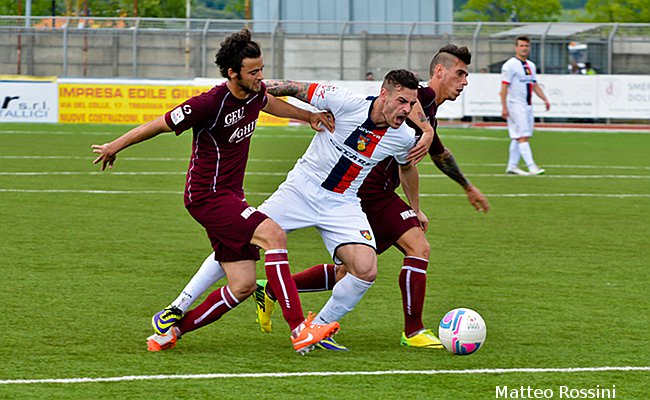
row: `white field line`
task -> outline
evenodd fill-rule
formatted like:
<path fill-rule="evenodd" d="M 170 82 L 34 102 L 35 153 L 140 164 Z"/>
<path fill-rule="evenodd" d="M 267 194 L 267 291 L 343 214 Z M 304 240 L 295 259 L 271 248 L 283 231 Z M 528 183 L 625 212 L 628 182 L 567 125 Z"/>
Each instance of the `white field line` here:
<path fill-rule="evenodd" d="M 130 176 L 169 175 L 186 175 L 186 171 L 147 171 L 131 172 L 111 171 L 107 172 L 93 171 L 35 171 L 33 172 L 0 172 L 0 176 L 37 176 L 60 175 L 107 175 Z M 288 172 L 247 172 L 246 175 L 273 176 L 286 176 Z"/>
<path fill-rule="evenodd" d="M 112 377 L 80 378 L 25 379 L 5 380 L 0 380 L 0 385 L 31 384 L 64 384 L 110 382 L 138 381 L 151 380 L 226 379 L 255 378 L 276 378 L 309 377 L 350 376 L 375 376 L 398 375 L 452 375 L 522 373 L 528 374 L 549 373 L 591 373 L 614 372 L 641 372 L 650 371 L 650 367 L 646 366 L 637 367 L 631 366 L 606 366 L 602 367 L 547 368 L 524 368 L 490 369 L 440 370 L 395 370 L 373 371 L 334 371 L 312 372 L 285 372 L 267 373 L 199 374 L 177 375 L 136 375 Z"/>
<path fill-rule="evenodd" d="M 45 160 L 52 159 L 75 160 L 85 160 L 92 161 L 93 156 L 40 156 L 35 155 L 23 156 L 0 155 L 0 159 L 30 160 L 36 160 L 41 159 Z M 187 157 L 119 157 L 118 161 L 171 161 L 175 162 L 177 161 L 188 162 L 189 156 Z M 248 159 L 248 162 L 258 162 L 281 163 L 291 163 L 297 161 L 294 159 Z"/>
<path fill-rule="evenodd" d="M 616 129 L 614 126 L 610 129 L 602 127 L 593 128 L 585 127 L 556 127 L 538 126 L 533 129 L 536 131 L 572 133 L 607 134 L 617 134 L 621 133 L 640 134 L 650 134 L 650 130 L 642 128 L 636 129 L 631 128 L 627 129 Z M 505 126 L 468 127 L 465 128 L 484 129 L 492 131 L 507 131 L 507 127 Z"/>
<path fill-rule="evenodd" d="M 631 128 L 623 129 L 600 127 L 590 127 L 587 125 L 584 127 L 555 127 L 539 126 L 534 129 L 537 131 L 571 133 L 604 134 L 650 134 L 650 130 L 642 128 L 636 129 Z M 310 131 L 306 125 L 300 124 L 284 127 L 257 127 L 256 132 L 253 137 L 295 138 L 310 137 L 316 131 Z M 121 133 L 113 131 L 94 131 L 90 128 L 84 131 L 50 130 L 1 130 L 0 134 L 39 135 L 113 135 L 117 136 Z M 498 131 L 507 131 L 507 127 L 503 126 L 474 127 L 466 125 L 464 126 L 440 126 L 439 128 L 441 137 L 448 138 L 459 138 L 473 140 L 482 140 L 487 137 L 483 137 L 472 135 L 445 135 L 445 130 L 450 129 L 466 129 L 485 130 L 493 132 Z M 289 134 L 276 134 L 277 131 L 289 132 Z M 507 136 L 497 140 L 510 140 Z M 490 141 L 495 138 L 486 138 Z M 124 131 L 129 130 L 126 126 Z"/>
<path fill-rule="evenodd" d="M 186 171 L 111 171 L 107 172 L 93 171 L 16 171 L 14 172 L 0 172 L 0 176 L 52 176 L 57 175 L 64 176 L 68 175 L 73 176 L 88 175 L 86 176 L 107 174 L 121 176 L 145 176 L 168 175 L 185 175 Z M 650 175 L 551 175 L 534 176 L 535 179 L 650 179 Z M 464 174 L 468 177 L 478 177 L 501 178 L 513 179 L 517 177 L 500 173 L 500 174 L 471 174 Z M 288 172 L 272 172 L 250 171 L 245 175 L 256 176 L 286 176 Z M 442 174 L 419 174 L 420 178 L 430 178 L 432 179 L 447 178 L 447 176 Z"/>
<path fill-rule="evenodd" d="M 642 166 L 592 165 L 578 165 L 556 164 L 544 164 L 543 168 L 580 169 L 590 169 L 607 170 L 611 169 L 630 170 L 650 170 L 650 166 Z M 84 156 L 44 155 L 24 155 L 20 156 L 14 155 L 0 155 L 0 160 L 4 159 L 11 160 L 37 160 L 41 159 L 46 160 L 52 159 L 71 160 L 85 160 L 92 161 L 94 155 Z M 187 157 L 119 157 L 117 161 L 159 161 L 186 162 L 190 159 Z M 247 162 L 258 163 L 295 163 L 296 159 L 269 159 L 249 158 Z M 490 167 L 505 168 L 507 164 L 497 163 L 462 163 L 461 167 L 465 166 L 480 167 Z M 423 161 L 425 166 L 427 161 Z M 422 163 L 417 165 L 423 165 Z"/>
<path fill-rule="evenodd" d="M 0 188 L 0 193 L 74 193 L 83 194 L 134 195 L 161 194 L 182 195 L 183 191 L 145 190 L 140 191 L 136 190 L 102 190 L 80 189 L 30 189 L 8 188 Z M 514 193 L 496 194 L 488 193 L 487 198 L 533 198 L 537 197 L 546 198 L 568 198 L 572 197 L 589 198 L 616 198 L 620 199 L 631 198 L 650 198 L 650 194 L 600 193 Z M 463 194 L 427 193 L 421 193 L 420 197 L 436 198 L 459 197 L 467 197 Z M 247 196 L 270 196 L 271 192 L 247 192 Z"/>

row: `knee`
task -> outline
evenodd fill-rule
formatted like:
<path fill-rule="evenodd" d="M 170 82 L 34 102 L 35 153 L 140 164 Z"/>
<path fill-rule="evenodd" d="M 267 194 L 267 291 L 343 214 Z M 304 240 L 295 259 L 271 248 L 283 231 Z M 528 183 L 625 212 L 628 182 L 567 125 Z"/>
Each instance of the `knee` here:
<path fill-rule="evenodd" d="M 252 295 L 256 289 L 256 283 L 254 279 L 253 280 L 244 282 L 230 283 L 229 287 L 234 297 L 241 302 L 242 301 Z"/>
<path fill-rule="evenodd" d="M 256 231 L 254 234 L 253 240 L 255 244 L 261 247 L 265 250 L 276 249 L 285 249 L 287 246 L 287 236 L 283 229 L 275 222 L 269 219 L 267 219 Z"/>
<path fill-rule="evenodd" d="M 417 254 L 417 258 L 418 257 L 429 260 L 430 255 L 431 247 L 429 242 L 424 238 L 418 242 Z"/>
<path fill-rule="evenodd" d="M 405 250 L 405 255 L 415 257 L 426 259 L 428 260 L 430 256 L 430 252 L 431 248 L 430 244 L 424 235 L 422 234 L 419 238 L 408 246 Z"/>
<path fill-rule="evenodd" d="M 375 282 L 377 275 L 377 264 L 375 263 L 372 265 L 369 264 L 365 266 L 358 266 L 355 276 L 358 278 L 367 282 Z"/>
<path fill-rule="evenodd" d="M 285 232 L 277 225 L 276 228 L 272 229 L 267 236 L 267 240 L 269 244 L 269 249 L 283 249 L 287 247 L 287 237 Z"/>

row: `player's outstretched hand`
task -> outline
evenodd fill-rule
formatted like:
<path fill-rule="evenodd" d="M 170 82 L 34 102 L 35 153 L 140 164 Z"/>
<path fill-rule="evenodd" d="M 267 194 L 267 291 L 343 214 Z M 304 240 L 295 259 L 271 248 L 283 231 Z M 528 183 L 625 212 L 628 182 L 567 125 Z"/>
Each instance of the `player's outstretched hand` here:
<path fill-rule="evenodd" d="M 426 156 L 431 145 L 434 137 L 433 131 L 425 131 L 417 143 L 409 152 L 407 156 L 407 160 L 414 165 L 418 163 Z"/>
<path fill-rule="evenodd" d="M 490 207 L 488 201 L 479 189 L 473 186 L 471 186 L 466 192 L 467 197 L 471 205 L 479 212 L 487 213 Z"/>
<path fill-rule="evenodd" d="M 97 164 L 101 162 L 100 171 L 104 171 L 108 165 L 108 169 L 112 169 L 114 162 L 116 158 L 116 154 L 111 151 L 109 142 L 101 145 L 92 145 L 92 152 L 99 155 L 93 162 L 93 164 Z"/>
<path fill-rule="evenodd" d="M 330 132 L 334 132 L 335 122 L 333 114 L 328 111 L 320 112 L 312 113 L 310 117 L 310 124 L 311 128 L 319 132 L 321 132 L 325 129 Z"/>

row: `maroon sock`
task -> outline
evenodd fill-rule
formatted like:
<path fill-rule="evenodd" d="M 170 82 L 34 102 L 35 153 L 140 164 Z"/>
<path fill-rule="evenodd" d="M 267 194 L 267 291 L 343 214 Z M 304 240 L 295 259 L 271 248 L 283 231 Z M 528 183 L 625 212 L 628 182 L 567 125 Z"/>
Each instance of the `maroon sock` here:
<path fill-rule="evenodd" d="M 233 295 L 228 286 L 224 286 L 214 291 L 199 305 L 195 308 L 187 312 L 179 322 L 177 326 L 183 334 L 197 329 L 208 324 L 218 320 L 223 315 L 239 304 L 239 302 Z"/>
<path fill-rule="evenodd" d="M 402 269 L 399 276 L 399 284 L 402 296 L 403 309 L 405 320 L 405 333 L 407 337 L 424 328 L 422 320 L 422 313 L 426 290 L 426 273 L 428 265 L 428 260 L 408 256 L 404 258 Z"/>
<path fill-rule="evenodd" d="M 333 264 L 318 264 L 298 273 L 291 275 L 296 285 L 298 292 L 316 292 L 332 290 L 336 281 L 336 266 Z M 267 285 L 266 291 L 270 298 L 276 299 L 275 295 L 271 287 Z"/>
<path fill-rule="evenodd" d="M 304 320 L 304 316 L 295 282 L 292 278 L 288 261 L 287 250 L 282 249 L 278 250 L 270 250 L 265 253 L 265 270 L 268 281 L 267 287 L 270 287 L 282 310 L 285 319 L 292 330 L 298 327 Z"/>

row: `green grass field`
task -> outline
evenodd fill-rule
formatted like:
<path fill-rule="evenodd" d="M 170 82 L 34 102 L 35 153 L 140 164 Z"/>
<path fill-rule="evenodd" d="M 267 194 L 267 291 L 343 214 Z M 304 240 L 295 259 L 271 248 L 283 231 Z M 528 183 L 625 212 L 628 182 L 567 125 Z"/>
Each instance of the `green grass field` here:
<path fill-rule="evenodd" d="M 172 301 L 211 250 L 202 228 L 184 211 L 182 194 L 192 135 L 164 135 L 124 151 L 111 172 L 99 174 L 90 151 L 91 144 L 107 142 L 126 131 L 127 127 L 3 124 L 0 130 L 0 302 L 4 324 L 0 344 L 0 399 L 147 399 L 151 398 L 216 399 L 258 398 L 263 399 L 495 399 L 497 387 L 550 389 L 560 399 L 560 387 L 615 389 L 616 399 L 648 399 L 650 375 L 649 270 L 650 248 L 650 135 L 637 133 L 537 132 L 532 144 L 536 160 L 548 173 L 539 177 L 505 176 L 508 141 L 505 131 L 440 128 L 446 146 L 451 148 L 467 176 L 488 196 L 492 209 L 485 215 L 474 212 L 458 185 L 441 174 L 428 159 L 420 164 L 422 204 L 432 224 L 427 234 L 432 246 L 424 323 L 433 328 L 448 309 L 467 306 L 480 312 L 488 326 L 488 341 L 478 353 L 467 357 L 453 356 L 444 351 L 416 350 L 398 346 L 403 321 L 397 280 L 402 254 L 393 249 L 379 258 L 379 278 L 355 311 L 344 318 L 337 340 L 352 349 L 345 353 L 313 352 L 302 358 L 292 351 L 281 313 L 275 315 L 275 333 L 265 335 L 256 329 L 253 301 L 248 300 L 217 323 L 187 335 L 170 352 L 148 353 L 145 344 L 151 315 Z M 277 186 L 310 141 L 307 128 L 260 128 L 254 136 L 246 183 L 249 202 L 258 206 Z M 316 230 L 310 229 L 289 235 L 290 260 L 294 272 L 329 259 Z M 329 293 L 303 294 L 304 310 L 319 310 Z M 78 378 L 116 378 L 79 383 Z"/>

